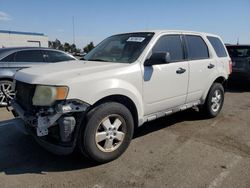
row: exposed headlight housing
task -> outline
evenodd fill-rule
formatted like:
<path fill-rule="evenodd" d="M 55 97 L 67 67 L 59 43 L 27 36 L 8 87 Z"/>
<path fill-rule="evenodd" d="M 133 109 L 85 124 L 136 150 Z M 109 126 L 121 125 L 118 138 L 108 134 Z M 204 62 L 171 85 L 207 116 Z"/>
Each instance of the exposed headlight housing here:
<path fill-rule="evenodd" d="M 62 100 L 66 99 L 69 90 L 68 87 L 64 86 L 53 86 L 37 85 L 35 91 L 32 101 L 34 106 L 51 106 L 54 102 L 58 100 Z"/>

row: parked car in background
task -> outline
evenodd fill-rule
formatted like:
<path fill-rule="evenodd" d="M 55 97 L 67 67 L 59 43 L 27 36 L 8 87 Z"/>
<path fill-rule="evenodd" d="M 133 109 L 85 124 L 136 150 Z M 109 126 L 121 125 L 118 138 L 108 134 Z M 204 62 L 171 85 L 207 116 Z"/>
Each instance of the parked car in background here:
<path fill-rule="evenodd" d="M 232 73 L 229 78 L 230 81 L 233 82 L 245 83 L 250 82 L 250 45 L 226 45 L 227 49 L 232 60 Z"/>
<path fill-rule="evenodd" d="M 59 154 L 70 154 L 77 146 L 84 155 L 100 162 L 106 162 L 116 159 L 126 150 L 133 136 L 134 129 L 146 122 L 180 111 L 196 106 L 210 118 L 217 116 L 222 108 L 224 99 L 224 90 L 225 84 L 231 71 L 231 60 L 219 36 L 210 34 L 186 31 L 173 31 L 163 30 L 161 31 L 150 31 L 120 34 L 109 37 L 92 50 L 84 57 L 84 61 L 77 63 L 64 62 L 46 66 L 18 71 L 15 77 L 16 98 L 11 101 L 14 116 L 18 115 L 23 121 L 23 127 L 43 146 L 50 151 Z"/>
<path fill-rule="evenodd" d="M 6 95 L 10 99 L 11 99 L 15 96 L 13 89 L 12 91 L 13 78 L 14 74 L 19 70 L 25 68 L 44 65 L 48 63 L 54 63 L 64 61 L 72 60 L 76 60 L 76 58 L 69 54 L 65 53 L 65 52 L 53 49 L 46 48 L 30 47 L 16 47 L 12 48 L 4 48 L 0 49 L 0 87 L 5 91 L 6 97 L 2 92 L 0 88 L 0 106 L 5 106 L 7 105 Z"/>

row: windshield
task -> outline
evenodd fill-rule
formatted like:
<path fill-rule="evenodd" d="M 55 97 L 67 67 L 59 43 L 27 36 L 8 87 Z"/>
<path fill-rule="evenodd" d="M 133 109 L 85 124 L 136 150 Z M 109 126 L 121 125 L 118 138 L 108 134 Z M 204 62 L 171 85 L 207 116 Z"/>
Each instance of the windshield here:
<path fill-rule="evenodd" d="M 228 46 L 227 48 L 229 53 L 231 57 L 250 57 L 250 46 L 245 46 L 247 47 L 241 46 Z"/>
<path fill-rule="evenodd" d="M 101 42 L 100 44 L 87 54 L 84 58 L 84 60 L 93 61 L 104 61 L 111 62 L 126 63 L 130 63 L 134 62 L 138 58 L 145 48 L 155 33 L 151 33 L 147 32 L 147 33 L 142 32 L 140 33 L 132 33 L 116 35 L 110 37 Z"/>

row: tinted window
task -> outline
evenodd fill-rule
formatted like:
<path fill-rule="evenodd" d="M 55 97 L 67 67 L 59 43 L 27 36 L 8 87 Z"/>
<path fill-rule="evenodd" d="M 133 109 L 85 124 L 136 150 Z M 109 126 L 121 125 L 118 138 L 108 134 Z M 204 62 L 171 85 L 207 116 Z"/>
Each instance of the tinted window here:
<path fill-rule="evenodd" d="M 250 57 L 250 46 L 227 46 L 227 48 L 228 52 L 231 57 Z"/>
<path fill-rule="evenodd" d="M 170 54 L 171 61 L 180 61 L 184 59 L 182 44 L 181 39 L 179 35 L 167 35 L 160 38 L 155 45 L 152 50 L 153 53 L 160 52 L 169 52 Z"/>
<path fill-rule="evenodd" d="M 58 62 L 71 60 L 75 60 L 75 59 L 65 53 L 60 52 L 56 51 L 46 51 L 47 55 L 47 61 L 50 62 Z"/>
<path fill-rule="evenodd" d="M 9 55 L 1 60 L 1 62 L 10 62 L 14 61 L 15 53 L 13 53 Z"/>
<path fill-rule="evenodd" d="M 187 45 L 188 59 L 194 60 L 197 59 L 205 59 L 209 58 L 209 54 L 207 46 L 203 39 L 199 36 L 189 35 L 187 35 L 185 36 Z"/>
<path fill-rule="evenodd" d="M 43 62 L 43 57 L 41 52 L 39 51 L 41 50 L 24 50 L 26 51 L 21 51 L 17 52 L 15 58 L 15 62 Z"/>
<path fill-rule="evenodd" d="M 215 37 L 208 36 L 207 39 L 208 37 L 208 39 L 212 45 L 218 57 L 227 57 L 227 54 L 225 49 L 224 46 L 219 38 Z"/>

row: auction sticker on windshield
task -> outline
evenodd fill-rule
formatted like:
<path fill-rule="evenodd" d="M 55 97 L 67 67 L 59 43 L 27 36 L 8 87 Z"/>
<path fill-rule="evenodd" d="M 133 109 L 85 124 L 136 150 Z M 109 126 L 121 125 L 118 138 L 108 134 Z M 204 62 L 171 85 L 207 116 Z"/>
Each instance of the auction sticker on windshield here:
<path fill-rule="evenodd" d="M 143 37 L 130 37 L 126 40 L 129 42 L 143 42 L 145 38 Z"/>

